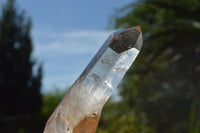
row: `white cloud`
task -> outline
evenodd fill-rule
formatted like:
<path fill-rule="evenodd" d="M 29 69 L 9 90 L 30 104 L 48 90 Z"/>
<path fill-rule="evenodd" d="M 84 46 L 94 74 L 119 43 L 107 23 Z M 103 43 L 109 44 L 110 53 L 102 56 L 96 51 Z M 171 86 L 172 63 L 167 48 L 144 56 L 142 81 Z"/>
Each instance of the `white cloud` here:
<path fill-rule="evenodd" d="M 50 30 L 43 30 L 39 29 L 33 31 L 34 51 L 33 55 L 39 60 L 44 61 L 44 65 L 43 88 L 43 92 L 47 92 L 54 88 L 52 86 L 58 86 L 61 90 L 67 86 L 71 85 L 81 73 L 94 55 L 107 38 L 111 32 L 105 31 L 92 30 L 88 31 L 87 30 L 83 31 L 57 32 Z"/>
<path fill-rule="evenodd" d="M 108 37 L 109 33 L 108 31 L 77 31 L 65 32 L 61 32 L 45 31 L 37 30 L 33 32 L 34 37 L 35 35 L 35 40 L 34 45 L 35 43 L 35 54 L 37 55 L 44 54 L 50 56 L 57 55 L 61 55 L 80 54 L 84 54 L 93 53 L 97 51 L 99 47 L 103 44 L 107 37 Z"/>

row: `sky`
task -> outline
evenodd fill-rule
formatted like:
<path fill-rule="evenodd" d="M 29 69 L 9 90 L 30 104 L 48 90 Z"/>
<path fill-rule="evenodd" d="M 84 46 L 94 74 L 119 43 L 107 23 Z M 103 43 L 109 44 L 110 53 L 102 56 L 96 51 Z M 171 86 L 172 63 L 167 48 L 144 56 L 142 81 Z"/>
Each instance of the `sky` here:
<path fill-rule="evenodd" d="M 134 0 L 58 0 L 60 1 L 52 0 L 16 0 L 19 7 L 26 10 L 27 16 L 31 17 L 33 25 L 32 30 L 32 37 L 34 50 L 33 53 L 33 58 L 37 59 L 37 62 L 43 62 L 43 69 L 42 92 L 44 93 L 52 91 L 58 88 L 62 90 L 70 87 L 73 83 L 79 76 L 84 69 L 106 39 L 114 30 L 107 30 L 107 28 L 113 24 L 112 16 L 114 15 L 116 10 L 121 8 L 132 2 Z M 7 0 L 0 0 L 0 4 L 5 1 Z"/>

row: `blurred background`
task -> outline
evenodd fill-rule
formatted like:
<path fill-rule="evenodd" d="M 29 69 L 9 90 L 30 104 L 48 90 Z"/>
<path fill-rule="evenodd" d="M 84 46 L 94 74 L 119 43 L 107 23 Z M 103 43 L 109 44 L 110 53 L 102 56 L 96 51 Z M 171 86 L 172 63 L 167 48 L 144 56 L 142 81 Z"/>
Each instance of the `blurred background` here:
<path fill-rule="evenodd" d="M 200 0 L 180 0 L 176 1 L 172 0 L 108 0 L 97 1 L 87 0 L 84 1 L 78 0 L 71 1 L 67 0 L 57 1 L 37 0 L 33 1 L 17 0 L 0 0 L 0 133 L 42 133 L 46 121 L 66 93 L 68 89 L 85 68 L 98 49 L 112 32 L 121 29 L 140 25 L 142 29 L 144 42 L 143 48 L 135 62 L 124 78 L 118 89 L 106 104 L 103 110 L 97 133 L 200 133 L 200 14 Z"/>

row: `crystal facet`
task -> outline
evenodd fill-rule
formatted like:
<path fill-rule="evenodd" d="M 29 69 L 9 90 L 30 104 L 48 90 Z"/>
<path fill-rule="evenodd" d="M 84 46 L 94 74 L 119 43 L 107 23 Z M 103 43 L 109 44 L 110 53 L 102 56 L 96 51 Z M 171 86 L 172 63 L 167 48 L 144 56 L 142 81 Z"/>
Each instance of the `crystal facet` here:
<path fill-rule="evenodd" d="M 45 128 L 44 133 L 95 133 L 101 113 L 103 106 L 106 102 L 112 93 L 113 89 L 115 89 L 124 75 L 131 65 L 137 56 L 142 46 L 142 34 L 139 26 L 137 26 L 132 28 L 123 30 L 115 33 L 111 34 L 103 45 L 96 54 L 83 72 L 80 76 L 72 86 L 62 101 L 51 116 L 47 122 Z"/>

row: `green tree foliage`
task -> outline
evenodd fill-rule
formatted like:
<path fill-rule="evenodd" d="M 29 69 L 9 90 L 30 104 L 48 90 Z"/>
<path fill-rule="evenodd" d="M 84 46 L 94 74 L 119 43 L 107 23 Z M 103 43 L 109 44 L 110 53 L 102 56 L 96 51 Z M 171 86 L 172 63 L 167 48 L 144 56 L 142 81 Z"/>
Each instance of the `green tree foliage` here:
<path fill-rule="evenodd" d="M 0 132 L 11 133 L 23 133 L 28 131 L 30 133 L 34 132 L 35 133 L 42 129 L 42 120 L 38 119 L 38 115 L 41 107 L 42 99 L 40 91 L 41 87 L 42 71 L 42 67 L 41 63 L 34 74 L 33 69 L 35 62 L 31 57 L 32 49 L 32 42 L 30 34 L 31 28 L 31 20 L 26 16 L 24 11 L 19 10 L 16 5 L 15 0 L 8 0 L 4 5 L 3 3 L 0 14 Z"/>
<path fill-rule="evenodd" d="M 64 91 L 59 90 L 59 88 L 55 87 L 55 90 L 51 92 L 44 94 L 43 97 L 42 112 L 41 112 L 43 117 L 47 120 L 54 111 L 59 104 L 66 94 L 66 92 Z M 66 90 L 68 90 L 67 88 Z"/>
<path fill-rule="evenodd" d="M 106 103 L 106 104 L 103 110 L 99 125 L 97 132 L 98 133 L 131 133 L 129 132 L 138 133 L 153 133 L 152 129 L 148 126 L 139 122 L 139 117 L 135 115 L 134 111 L 131 111 L 129 107 L 123 102 L 117 102 L 110 100 Z"/>
<path fill-rule="evenodd" d="M 121 103 L 126 104 L 129 109 L 125 112 L 121 111 L 121 115 L 124 113 L 130 115 L 126 112 L 131 112 L 135 115 L 138 122 L 143 125 L 143 124 L 151 128 L 154 133 L 185 133 L 189 132 L 194 133 L 199 132 L 200 108 L 200 27 L 200 0 L 144 0 L 140 1 L 134 2 L 117 12 L 115 17 L 116 19 L 115 28 L 125 28 L 137 25 L 141 25 L 144 39 L 144 45 L 138 58 L 137 58 L 135 63 L 127 74 L 120 90 L 120 94 L 122 97 Z M 130 130 L 121 132 L 134 132 L 129 126 Z M 123 108 L 115 108 L 115 109 L 123 110 Z M 112 127 L 112 123 L 110 120 L 110 124 Z M 124 127 L 123 123 L 122 125 L 117 125 Z M 143 131 L 135 131 L 139 133 Z M 134 126 L 135 122 L 131 124 Z"/>
<path fill-rule="evenodd" d="M 7 115 L 15 115 L 34 114 L 38 112 L 40 108 L 41 104 L 41 96 L 40 92 L 42 75 L 42 66 L 40 65 L 37 70 L 37 74 L 34 75 L 32 70 L 35 62 L 31 57 L 32 49 L 32 43 L 30 35 L 31 27 L 31 22 L 30 18 L 27 18 L 24 11 L 19 11 L 15 3 L 15 0 L 9 0 L 1 7 L 0 20 L 0 106 L 0 115 L 6 116 Z"/>

